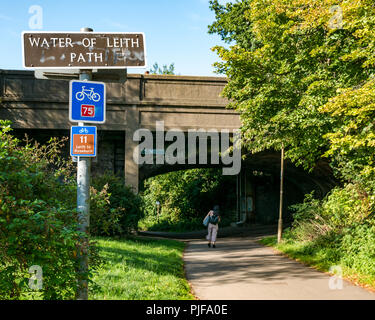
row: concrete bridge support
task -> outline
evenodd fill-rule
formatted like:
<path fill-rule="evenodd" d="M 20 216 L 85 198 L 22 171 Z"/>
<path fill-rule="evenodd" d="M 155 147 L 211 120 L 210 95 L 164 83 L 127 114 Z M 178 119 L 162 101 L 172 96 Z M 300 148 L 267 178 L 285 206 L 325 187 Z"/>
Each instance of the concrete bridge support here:
<path fill-rule="evenodd" d="M 125 162 L 124 166 L 125 170 L 124 169 L 125 179 L 126 183 L 131 186 L 134 192 L 138 192 L 139 186 L 139 166 L 135 162 L 133 158 L 133 154 L 139 142 L 134 141 L 133 138 L 134 132 L 138 129 L 139 125 L 139 112 L 136 106 L 132 106 L 132 107 L 128 109 L 126 115 L 127 119 L 132 119 L 132 120 L 127 127 L 125 133 Z"/>
<path fill-rule="evenodd" d="M 189 168 L 189 166 L 138 166 L 133 160 L 133 153 L 138 144 L 133 139 L 134 132 L 141 127 L 155 132 L 156 121 L 162 121 L 166 131 L 176 129 L 186 133 L 191 129 L 218 130 L 227 129 L 231 132 L 240 127 L 239 114 L 233 110 L 226 109 L 228 101 L 219 95 L 228 81 L 223 77 L 199 77 L 147 75 L 129 75 L 124 83 L 107 83 L 107 102 L 106 123 L 97 126 L 99 136 L 97 161 L 93 163 L 93 171 L 109 167 L 108 162 L 113 162 L 114 171 L 124 171 L 126 183 L 132 187 L 134 191 L 138 191 L 140 181 L 156 174 L 169 171 Z M 57 132 L 68 135 L 70 127 L 75 124 L 69 122 L 68 112 L 69 100 L 69 82 L 65 80 L 39 80 L 34 77 L 33 71 L 0 70 L 0 119 L 12 120 L 12 126 L 16 131 L 40 132 Z M 303 193 L 309 192 L 315 188 L 323 195 L 335 184 L 327 163 L 320 163 L 311 175 L 286 162 L 286 178 Z M 243 165 L 248 172 L 261 172 L 278 178 L 280 167 L 279 153 L 265 152 L 260 154 L 250 155 Z M 266 185 L 272 183 L 272 179 L 262 179 L 265 190 L 272 190 Z M 256 197 L 263 193 L 255 190 L 254 204 L 256 205 Z M 247 188 L 244 197 L 250 196 L 251 192 Z M 110 149 L 114 155 L 109 157 Z M 239 199 L 238 208 L 243 200 Z M 123 152 L 120 157 L 117 152 Z M 118 164 L 120 158 L 123 163 Z"/>
<path fill-rule="evenodd" d="M 177 128 L 186 132 L 190 129 L 234 129 L 240 126 L 239 114 L 225 108 L 228 101 L 219 96 L 227 81 L 224 77 L 202 77 L 149 75 L 129 74 L 125 83 L 107 83 L 107 106 L 106 123 L 98 125 L 98 132 L 113 132 L 125 136 L 124 171 L 126 182 L 137 192 L 139 185 L 139 166 L 133 162 L 133 152 L 138 143 L 133 141 L 133 134 L 139 128 L 146 128 L 154 131 L 156 121 L 163 121 L 166 129 Z M 69 130 L 74 123 L 70 123 L 68 119 L 69 93 L 69 82 L 65 80 L 44 80 L 36 79 L 32 71 L 0 70 L 0 119 L 8 119 L 12 121 L 12 127 L 17 130 Z M 102 146 L 98 143 L 98 161 L 100 161 L 100 155 Z"/>

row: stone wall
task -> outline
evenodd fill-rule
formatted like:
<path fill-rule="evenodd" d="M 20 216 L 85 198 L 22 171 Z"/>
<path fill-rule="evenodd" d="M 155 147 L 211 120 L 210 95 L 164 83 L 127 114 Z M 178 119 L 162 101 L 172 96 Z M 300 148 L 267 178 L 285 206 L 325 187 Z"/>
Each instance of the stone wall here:
<path fill-rule="evenodd" d="M 93 175 L 107 172 L 111 172 L 123 176 L 124 174 L 124 160 L 125 138 L 124 132 L 120 131 L 98 131 L 98 145 L 100 145 L 100 149 L 98 149 L 97 157 L 93 159 L 91 171 Z M 57 138 L 69 137 L 70 133 L 68 130 L 52 130 L 46 129 L 42 130 L 38 129 L 16 129 L 11 133 L 22 141 L 27 133 L 28 138 L 45 145 L 51 137 L 59 137 Z M 68 139 L 62 151 L 62 157 L 71 161 L 70 152 L 70 143 Z"/>

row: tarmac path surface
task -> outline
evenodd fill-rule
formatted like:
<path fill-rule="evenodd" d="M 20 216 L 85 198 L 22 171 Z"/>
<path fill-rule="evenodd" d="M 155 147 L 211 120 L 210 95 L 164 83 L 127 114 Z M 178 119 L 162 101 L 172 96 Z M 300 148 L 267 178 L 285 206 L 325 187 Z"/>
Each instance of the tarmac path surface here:
<path fill-rule="evenodd" d="M 362 300 L 375 299 L 374 293 L 341 279 L 343 289 L 330 289 L 329 283 L 338 284 L 329 274 L 323 273 L 276 253 L 272 248 L 263 246 L 257 242 L 258 236 L 232 237 L 218 238 L 217 248 L 208 248 L 206 240 L 200 239 L 193 239 L 189 240 L 184 254 L 185 270 L 187 278 L 197 298 L 203 300 L 331 300 Z"/>

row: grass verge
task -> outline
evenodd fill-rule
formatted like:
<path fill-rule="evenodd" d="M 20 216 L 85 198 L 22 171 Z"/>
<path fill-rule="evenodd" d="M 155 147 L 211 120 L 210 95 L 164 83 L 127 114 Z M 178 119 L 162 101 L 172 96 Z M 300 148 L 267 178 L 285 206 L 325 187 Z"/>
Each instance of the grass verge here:
<path fill-rule="evenodd" d="M 375 274 L 364 272 L 355 267 L 348 267 L 345 263 L 345 253 L 341 250 L 333 245 L 308 241 L 298 241 L 290 239 L 287 239 L 279 244 L 277 244 L 277 236 L 262 238 L 259 243 L 273 248 L 289 257 L 323 272 L 331 273 L 330 270 L 331 267 L 340 266 L 342 271 L 342 278 L 367 289 L 375 292 Z M 357 260 L 356 266 L 368 263 L 367 258 L 363 257 L 363 261 Z M 361 257 L 357 255 L 357 259 L 361 259 Z"/>
<path fill-rule="evenodd" d="M 185 243 L 178 241 L 166 239 L 153 239 L 137 237 L 133 237 L 125 239 L 117 240 L 109 238 L 99 238 L 95 239 L 98 243 L 99 253 L 104 262 L 92 280 L 100 286 L 100 291 L 89 294 L 89 300 L 191 300 L 195 298 L 190 292 L 190 287 L 185 277 L 183 265 L 183 252 L 185 247 Z"/>

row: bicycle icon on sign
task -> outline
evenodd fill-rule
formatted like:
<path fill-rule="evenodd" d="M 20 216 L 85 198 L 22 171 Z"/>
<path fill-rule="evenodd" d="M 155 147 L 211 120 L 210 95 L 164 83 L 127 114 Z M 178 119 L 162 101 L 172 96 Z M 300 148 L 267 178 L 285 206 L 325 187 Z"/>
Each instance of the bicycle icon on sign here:
<path fill-rule="evenodd" d="M 88 133 L 89 132 L 87 128 L 81 128 L 79 131 L 79 133 Z"/>
<path fill-rule="evenodd" d="M 93 102 L 98 102 L 100 99 L 101 98 L 99 94 L 94 92 L 94 88 L 86 89 L 85 90 L 85 86 L 82 86 L 82 91 L 76 93 L 76 98 L 78 101 L 82 101 L 85 97 L 85 96 L 90 100 L 95 101 Z"/>

